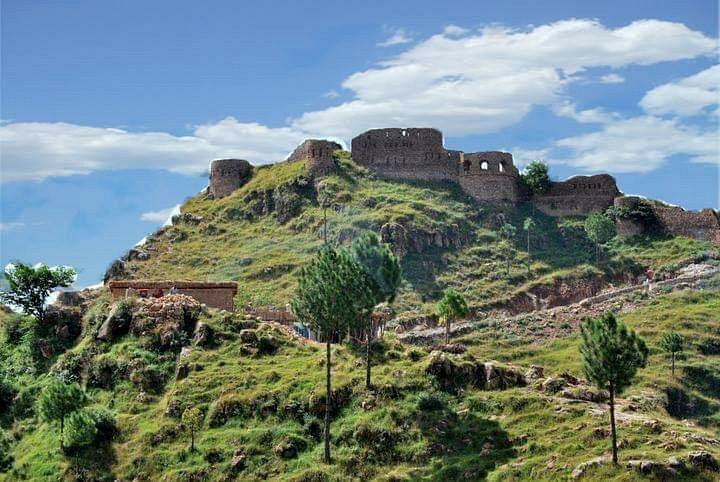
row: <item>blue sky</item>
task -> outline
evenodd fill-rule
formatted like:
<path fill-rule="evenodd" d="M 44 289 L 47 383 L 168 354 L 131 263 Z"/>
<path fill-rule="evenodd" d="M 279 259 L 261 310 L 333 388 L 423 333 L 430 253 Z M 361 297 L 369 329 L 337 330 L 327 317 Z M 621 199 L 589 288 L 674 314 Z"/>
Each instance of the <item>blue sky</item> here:
<path fill-rule="evenodd" d="M 372 126 L 432 126 L 442 129 L 448 147 L 467 150 L 509 149 L 520 166 L 536 157 L 547 161 L 555 178 L 604 170 L 616 176 L 622 191 L 657 198 L 689 208 L 718 207 L 718 133 L 717 1 L 497 2 L 427 2 L 321 1 L 213 2 L 165 1 L 2 1 L 2 56 L 0 128 L 0 260 L 70 264 L 80 269 L 79 286 L 97 283 L 109 262 L 161 224 L 169 210 L 207 185 L 207 162 L 214 157 L 242 157 L 258 164 L 279 161 L 305 137 L 320 136 L 344 141 Z"/>

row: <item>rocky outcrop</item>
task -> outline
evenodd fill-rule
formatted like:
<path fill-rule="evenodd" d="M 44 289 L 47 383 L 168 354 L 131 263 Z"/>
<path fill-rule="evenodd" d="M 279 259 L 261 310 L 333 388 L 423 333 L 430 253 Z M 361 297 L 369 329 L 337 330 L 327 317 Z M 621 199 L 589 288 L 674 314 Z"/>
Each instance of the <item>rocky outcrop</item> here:
<path fill-rule="evenodd" d="M 455 356 L 439 351 L 434 351 L 429 355 L 425 370 L 426 374 L 434 378 L 442 390 L 454 392 L 467 386 L 473 386 L 477 388 L 491 390 L 497 390 L 526 385 L 525 376 L 517 368 L 503 365 L 493 362 L 480 362 L 469 356 Z"/>
<path fill-rule="evenodd" d="M 383 242 L 390 244 L 395 255 L 398 256 L 403 256 L 409 253 L 422 253 L 432 249 L 443 249 L 453 247 L 460 247 L 469 243 L 469 235 L 463 231 L 457 224 L 451 224 L 435 230 L 427 230 L 410 227 L 410 228 L 398 223 L 384 223 L 380 229 L 380 236 Z"/>

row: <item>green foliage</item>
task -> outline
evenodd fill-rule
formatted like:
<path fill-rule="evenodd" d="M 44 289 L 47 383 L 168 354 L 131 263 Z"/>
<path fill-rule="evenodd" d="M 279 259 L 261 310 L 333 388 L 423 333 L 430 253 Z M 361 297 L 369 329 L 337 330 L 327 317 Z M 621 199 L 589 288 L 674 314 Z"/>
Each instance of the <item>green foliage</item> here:
<path fill-rule="evenodd" d="M 469 312 L 467 304 L 463 296 L 453 288 L 448 288 L 444 290 L 443 295 L 436 307 L 436 312 L 439 318 L 445 322 L 446 328 L 446 343 L 448 343 L 451 323 L 455 320 L 466 316 Z"/>
<path fill-rule="evenodd" d="M 42 323 L 45 312 L 45 302 L 50 293 L 56 288 L 70 286 L 76 277 L 76 272 L 73 268 L 64 266 L 49 267 L 41 263 L 33 266 L 20 263 L 6 265 L 4 274 L 8 287 L 7 291 L 0 292 L 0 301 L 21 307 L 25 312 L 34 316 Z"/>
<path fill-rule="evenodd" d="M 349 250 L 355 260 L 364 270 L 368 276 L 371 283 L 372 294 L 376 305 L 383 302 L 393 303 L 402 278 L 402 271 L 398 260 L 393 254 L 388 244 L 382 243 L 378 235 L 373 232 L 365 232 L 351 244 Z"/>
<path fill-rule="evenodd" d="M 608 312 L 598 318 L 585 320 L 581 325 L 582 344 L 580 348 L 583 364 L 584 373 L 588 379 L 602 389 L 613 388 L 616 393 L 620 394 L 630 384 L 638 369 L 645 366 L 648 354 L 648 349 L 643 339 L 632 330 L 628 330 L 625 324 L 618 321 L 614 313 Z"/>
<path fill-rule="evenodd" d="M 661 339 L 659 344 L 660 348 L 667 352 L 671 354 L 672 362 L 672 374 L 674 377 L 675 371 L 675 360 L 678 353 L 682 352 L 684 343 L 683 337 L 678 333 L 674 331 L 670 331 L 665 333 Z"/>
<path fill-rule="evenodd" d="M 69 449 L 84 447 L 93 443 L 98 432 L 95 420 L 90 412 L 83 409 L 70 413 L 67 418 L 64 436 L 64 446 Z"/>
<path fill-rule="evenodd" d="M 37 402 L 40 419 L 46 422 L 52 422 L 59 421 L 61 426 L 61 447 L 63 442 L 64 421 L 72 413 L 88 403 L 88 397 L 78 384 L 73 383 L 68 384 L 56 379 L 52 379 L 43 390 Z"/>
<path fill-rule="evenodd" d="M 586 218 L 584 225 L 585 231 L 591 240 L 598 245 L 604 244 L 611 240 L 615 235 L 615 227 L 611 218 L 605 214 L 599 213 L 593 213 Z"/>
<path fill-rule="evenodd" d="M 11 443 L 10 439 L 3 429 L 0 427 L 0 473 L 8 471 L 11 467 L 13 462 L 13 458 L 11 452 Z"/>
<path fill-rule="evenodd" d="M 181 420 L 184 427 L 189 431 L 191 438 L 191 445 L 190 450 L 195 451 L 195 434 L 202 426 L 204 416 L 201 410 L 197 407 L 189 407 L 182 414 Z"/>
<path fill-rule="evenodd" d="M 550 179 L 548 173 L 548 165 L 542 161 L 536 160 L 531 162 L 530 162 L 521 174 L 521 180 L 528 187 L 532 194 L 540 194 L 546 191 L 550 185 Z"/>

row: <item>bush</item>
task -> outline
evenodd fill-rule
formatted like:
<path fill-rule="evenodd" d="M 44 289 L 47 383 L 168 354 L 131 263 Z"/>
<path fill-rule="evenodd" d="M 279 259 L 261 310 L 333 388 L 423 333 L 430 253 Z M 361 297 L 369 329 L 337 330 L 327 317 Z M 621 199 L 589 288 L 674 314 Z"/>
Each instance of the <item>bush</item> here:
<path fill-rule="evenodd" d="M 11 443 L 10 439 L 3 430 L 4 429 L 0 428 L 0 473 L 8 471 L 12 465 L 13 459 L 11 453 Z"/>
<path fill-rule="evenodd" d="M 439 394 L 426 392 L 421 392 L 417 398 L 417 409 L 421 411 L 430 412 L 444 409 L 447 404 L 446 400 Z"/>
<path fill-rule="evenodd" d="M 17 392 L 15 387 L 0 371 L 0 416 L 5 414 L 9 414 L 12 406 L 13 400 Z"/>
<path fill-rule="evenodd" d="M 71 413 L 67 418 L 64 436 L 65 447 L 69 449 L 74 449 L 86 446 L 93 443 L 98 432 L 93 418 L 91 414 L 88 410 L 78 410 Z"/>
<path fill-rule="evenodd" d="M 705 337 L 698 345 L 698 350 L 704 355 L 720 355 L 720 337 Z"/>
<path fill-rule="evenodd" d="M 118 434 L 118 430 L 115 417 L 113 413 L 104 407 L 90 407 L 85 410 L 92 419 L 97 431 L 96 440 L 101 441 L 108 441 L 113 439 Z"/>
<path fill-rule="evenodd" d="M 26 323 L 26 317 L 19 314 L 13 314 L 6 317 L 3 322 L 3 330 L 5 339 L 9 345 L 15 345 L 20 343 L 27 328 Z"/>

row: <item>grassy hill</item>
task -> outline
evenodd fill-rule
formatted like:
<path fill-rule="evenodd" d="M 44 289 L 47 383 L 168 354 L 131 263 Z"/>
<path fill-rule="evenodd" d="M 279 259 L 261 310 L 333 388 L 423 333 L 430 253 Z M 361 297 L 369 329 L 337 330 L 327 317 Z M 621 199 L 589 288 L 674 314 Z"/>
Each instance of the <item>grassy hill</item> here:
<path fill-rule="evenodd" d="M 40 329 L 30 318 L 0 313 L 0 480 L 294 480 L 568 480 L 578 465 L 608 453 L 606 406 L 593 400 L 600 395 L 582 383 L 576 323 L 547 337 L 530 337 L 483 323 L 453 340 L 467 351 L 454 354 L 402 343 L 391 333 L 373 347 L 373 391 L 364 391 L 363 351 L 351 345 L 333 346 L 333 465 L 322 464 L 321 421 L 325 401 L 323 348 L 271 324 L 259 323 L 241 311 L 245 302 L 284 305 L 295 287 L 294 273 L 322 243 L 323 213 L 317 202 L 319 193 L 334 199 L 328 213 L 330 241 L 343 243 L 365 229 L 379 230 L 386 223 L 402 224 L 410 241 L 402 258 L 405 280 L 396 308 L 401 317 L 430 312 L 440 290 L 452 285 L 465 294 L 481 321 L 486 310 L 524 311 L 523 293 L 551 295 L 562 303 L 563 292 L 616 284 L 649 266 L 667 274 L 696 259 L 716 264 L 717 251 L 707 244 L 685 238 L 643 238 L 609 243 L 598 265 L 579 219 L 554 220 L 525 207 L 505 212 L 478 206 L 451 185 L 382 181 L 343 158 L 339 171 L 316 186 L 307 180 L 302 162 L 259 168 L 245 187 L 218 201 L 201 195 L 187 201 L 176 224 L 153 235 L 125 264 L 133 278 L 236 280 L 242 285 L 236 313 L 182 308 L 184 327 L 152 318 L 154 312 L 135 299 L 114 303 L 105 289 L 85 296 L 80 307 L 64 307 Z M 633 294 L 622 300 L 621 318 L 649 342 L 651 358 L 619 403 L 620 461 L 683 459 L 687 465 L 675 477 L 687 480 L 717 480 L 717 473 L 690 467 L 688 452 L 703 450 L 720 459 L 720 279 L 715 278 L 701 291 L 683 290 L 648 296 Z M 93 407 L 107 409 L 115 418 L 89 447 L 60 452 L 58 426 L 40 421 L 35 405 L 39 393 L 55 376 L 85 386 Z M 498 213 L 517 226 L 529 215 L 538 223 L 530 260 L 521 231 L 508 248 L 497 235 Z M 680 332 L 688 343 L 673 380 L 667 358 L 658 348 L 660 336 L 671 329 Z M 589 480 L 641 480 L 661 477 L 603 463 L 584 472 Z M 188 450 L 189 435 L 178 420 L 183 409 L 198 406 L 204 415 L 195 453 Z M 499 385 L 480 384 L 466 373 L 487 361 L 500 374 Z M 101 325 L 108 317 L 131 327 L 106 342 L 95 338 Z M 543 374 L 518 381 L 533 365 L 542 367 Z M 433 367 L 438 362 L 458 376 L 442 377 Z M 547 388 L 560 382 L 566 391 Z M 528 317 L 529 325 L 543 321 Z"/>

